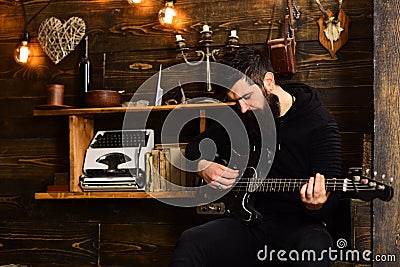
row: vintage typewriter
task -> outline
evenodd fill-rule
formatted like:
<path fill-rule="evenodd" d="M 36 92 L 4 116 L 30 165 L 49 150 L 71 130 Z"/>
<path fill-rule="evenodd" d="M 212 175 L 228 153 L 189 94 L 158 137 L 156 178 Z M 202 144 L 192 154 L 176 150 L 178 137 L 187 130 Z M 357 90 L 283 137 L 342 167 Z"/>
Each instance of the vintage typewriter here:
<path fill-rule="evenodd" d="M 83 174 L 80 178 L 80 185 L 83 191 L 141 191 L 145 190 L 145 167 L 146 169 L 145 156 L 146 152 L 150 152 L 154 147 L 154 131 L 150 129 L 141 129 L 139 130 L 126 130 L 104 131 L 98 131 L 92 140 L 86 152 L 83 168 Z"/>

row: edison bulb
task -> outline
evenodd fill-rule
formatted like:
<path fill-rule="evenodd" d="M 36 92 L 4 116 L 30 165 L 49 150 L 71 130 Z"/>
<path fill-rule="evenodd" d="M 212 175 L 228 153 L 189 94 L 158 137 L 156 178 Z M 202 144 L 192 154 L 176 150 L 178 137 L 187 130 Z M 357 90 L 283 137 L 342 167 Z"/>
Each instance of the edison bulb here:
<path fill-rule="evenodd" d="M 174 4 L 173 1 L 166 1 L 165 6 L 165 7 L 160 10 L 158 14 L 158 18 L 161 25 L 166 26 L 173 26 L 177 21 L 177 14 L 174 8 Z"/>
<path fill-rule="evenodd" d="M 145 0 L 127 0 L 127 2 L 131 5 L 136 5 L 140 4 Z"/>
<path fill-rule="evenodd" d="M 24 40 L 23 40 L 20 45 L 16 48 L 15 53 L 15 59 L 17 63 L 21 63 L 24 64 L 28 62 L 29 56 L 31 54 L 30 50 L 28 46 L 28 41 Z"/>

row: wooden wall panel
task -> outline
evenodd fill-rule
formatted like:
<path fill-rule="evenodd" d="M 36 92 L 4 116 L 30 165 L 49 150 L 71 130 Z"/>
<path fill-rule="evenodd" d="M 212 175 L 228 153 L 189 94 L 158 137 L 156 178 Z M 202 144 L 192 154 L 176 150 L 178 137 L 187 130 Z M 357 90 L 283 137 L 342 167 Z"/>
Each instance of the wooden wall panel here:
<path fill-rule="evenodd" d="M 87 223 L 73 224 L 69 223 L 49 224 L 41 222 L 35 222 L 19 223 L 14 222 L 10 223 L 0 223 L 0 263 L 5 264 L 10 263 L 44 265 L 89 266 L 93 266 L 97 264 L 98 256 L 98 239 L 99 229 L 97 223 Z"/>
<path fill-rule="evenodd" d="M 100 251 L 101 262 L 107 266 L 129 266 L 134 262 L 136 266 L 154 266 L 163 267 L 168 266 L 171 259 L 175 241 L 176 241 L 182 231 L 189 227 L 188 225 L 151 223 L 134 223 L 132 224 L 102 224 L 101 229 L 101 235 L 102 245 Z"/>
<path fill-rule="evenodd" d="M 30 178 L 37 177 L 37 180 L 47 177 L 55 172 L 66 172 L 68 165 L 68 147 L 67 140 L 64 140 L 66 144 L 63 144 L 62 140 L 52 139 L 0 139 L 1 154 L 0 161 L 0 174 L 1 180 L 6 179 L 15 179 L 16 183 L 18 179 L 29 177 Z M 4 189 L 3 186 L 0 190 Z"/>
<path fill-rule="evenodd" d="M 368 203 L 360 201 L 354 201 L 351 205 L 351 212 L 354 219 L 352 227 L 352 232 L 353 230 L 352 237 L 354 238 L 352 241 L 352 246 L 360 251 L 372 250 L 371 229 L 372 217 L 370 212 L 372 207 L 371 203 Z"/>
<path fill-rule="evenodd" d="M 46 219 L 46 213 L 54 214 L 54 218 L 49 218 L 46 220 L 55 221 L 67 221 L 71 222 L 98 221 L 105 224 L 111 224 L 115 223 L 122 224 L 130 224 L 138 222 L 148 222 L 164 224 L 180 223 L 193 225 L 202 221 L 204 217 L 196 218 L 195 208 L 183 208 L 171 206 L 154 199 L 101 199 L 81 200 L 78 199 L 74 200 L 63 201 L 53 200 L 43 200 L 36 203 L 35 208 L 38 212 L 31 216 L 36 220 Z M 59 209 L 61 204 L 66 209 Z"/>
<path fill-rule="evenodd" d="M 373 78 L 372 67 L 372 48 L 369 40 L 358 40 L 349 42 L 338 54 L 337 58 L 332 59 L 320 45 L 317 41 L 311 42 L 298 42 L 297 55 L 298 72 L 294 77 L 288 78 L 283 77 L 281 82 L 294 81 L 308 81 L 312 85 L 318 88 L 326 88 L 370 86 Z M 100 89 L 104 86 L 111 89 L 125 90 L 128 95 L 132 95 L 141 84 L 157 72 L 161 63 L 165 67 L 184 62 L 175 58 L 177 54 L 173 48 L 169 50 L 154 50 L 143 53 L 139 51 L 123 51 L 106 54 L 106 74 L 104 80 L 102 75 L 103 53 L 91 53 L 93 71 L 93 89 Z M 50 68 L 23 70 L 18 71 L 15 75 L 21 79 L 37 75 L 44 80 L 36 81 L 29 86 L 19 87 L 17 81 L 8 77 L 11 73 L 4 77 L 4 86 L 14 89 L 0 92 L 0 100 L 4 97 L 19 97 L 24 96 L 26 101 L 33 106 L 45 103 L 45 82 L 56 81 L 66 83 L 65 94 L 67 104 L 73 104 L 73 97 L 79 97 L 77 85 L 78 66 L 79 56 L 70 55 L 56 67 L 51 67 L 51 63 L 47 58 L 46 62 Z M 196 60 L 194 48 L 190 53 L 192 60 Z M 169 88 L 168 80 L 162 80 L 164 86 Z M 259 44 L 258 47 L 262 48 L 264 44 Z"/>
<path fill-rule="evenodd" d="M 60 117 L 58 119 L 51 121 L 45 118 L 37 118 L 28 117 L 24 118 L 8 118 L 0 119 L 0 138 L 12 139 L 13 138 L 58 138 L 67 142 L 67 138 L 68 134 L 65 130 L 67 126 L 66 118 Z M 25 125 L 23 129 L 21 129 L 21 125 Z"/>
<path fill-rule="evenodd" d="M 10 220 L 15 220 L 18 218 L 24 218 L 26 217 L 28 213 L 27 208 L 28 210 L 28 204 L 29 200 L 23 198 L 22 195 L 12 195 L 12 193 L 7 192 L 7 194 L 1 194 L 0 197 L 0 207 L 1 221 Z"/>
<path fill-rule="evenodd" d="M 358 149 L 363 143 L 363 138 L 362 134 L 355 132 L 347 132 L 341 134 L 342 146 L 342 170 L 343 174 L 346 174 L 349 168 L 352 167 L 362 167 L 362 160 L 363 154 L 361 153 L 363 152 Z"/>
<path fill-rule="evenodd" d="M 42 21 L 51 16 L 66 19 L 72 16 L 80 16 L 85 20 L 90 34 L 96 36 L 93 48 L 97 51 L 105 52 L 133 50 L 132 46 L 146 50 L 157 49 L 174 48 L 174 30 L 187 36 L 189 46 L 196 46 L 199 38 L 198 33 L 205 21 L 211 26 L 216 34 L 215 40 L 217 44 L 225 44 L 227 35 L 232 28 L 237 28 L 245 43 L 258 43 L 265 42 L 272 24 L 273 33 L 272 38 L 280 36 L 283 30 L 282 25 L 282 19 L 285 13 L 282 1 L 276 1 L 275 16 L 271 17 L 272 0 L 262 1 L 257 0 L 215 1 L 199 1 L 181 0 L 175 7 L 181 14 L 181 20 L 176 29 L 167 29 L 160 26 L 155 15 L 162 6 L 159 0 L 149 0 L 141 7 L 130 7 L 125 0 L 107 2 L 95 1 L 76 1 L 58 1 L 51 4 L 30 24 L 28 30 L 35 33 Z M 351 20 L 351 37 L 358 39 L 372 36 L 372 2 L 368 0 L 355 1 L 348 1 L 343 3 L 343 8 Z M 314 1 L 301 0 L 296 2 L 303 15 L 298 23 L 297 34 L 299 40 L 307 41 L 316 40 L 317 19 L 322 15 Z M 23 28 L 23 20 L 21 8 L 19 4 L 7 6 L 3 11 L 7 14 L 13 14 L 12 19 L 0 16 L 0 24 L 9 26 L 4 29 L 4 40 L 16 40 L 20 38 Z M 36 0 L 26 3 L 27 17 L 32 17 L 44 4 L 40 1 Z M 336 3 L 332 1 L 324 3 L 325 7 L 335 11 Z M 121 37 L 128 41 L 117 43 Z"/>

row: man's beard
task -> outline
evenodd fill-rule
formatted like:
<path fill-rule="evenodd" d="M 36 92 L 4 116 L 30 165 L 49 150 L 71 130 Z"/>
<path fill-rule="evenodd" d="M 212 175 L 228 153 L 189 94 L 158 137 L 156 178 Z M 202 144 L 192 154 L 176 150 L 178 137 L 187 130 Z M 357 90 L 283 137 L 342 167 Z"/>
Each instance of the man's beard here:
<path fill-rule="evenodd" d="M 261 86 L 261 90 L 264 97 L 270 108 L 272 114 L 275 119 L 281 115 L 281 108 L 278 96 L 274 94 L 269 93 L 265 87 L 263 86 Z M 264 108 L 265 109 L 266 109 L 265 105 Z"/>
<path fill-rule="evenodd" d="M 264 95 L 272 113 L 273 117 L 276 118 L 280 116 L 281 109 L 280 106 L 279 98 L 275 95 L 273 94 L 267 93 Z"/>

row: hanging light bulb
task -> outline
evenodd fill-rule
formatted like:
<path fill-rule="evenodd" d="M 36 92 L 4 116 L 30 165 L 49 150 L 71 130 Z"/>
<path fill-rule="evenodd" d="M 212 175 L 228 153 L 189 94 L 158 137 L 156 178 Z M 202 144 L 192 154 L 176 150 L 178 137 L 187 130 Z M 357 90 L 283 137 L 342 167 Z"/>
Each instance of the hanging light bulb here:
<path fill-rule="evenodd" d="M 16 62 L 20 64 L 24 64 L 28 63 L 29 60 L 32 55 L 28 45 L 29 43 L 29 33 L 26 31 L 25 30 L 21 43 L 16 49 L 14 54 L 14 58 Z"/>
<path fill-rule="evenodd" d="M 131 5 L 136 5 L 140 4 L 145 0 L 127 0 L 127 2 Z"/>
<path fill-rule="evenodd" d="M 30 50 L 29 44 L 29 40 L 30 40 L 29 36 L 28 27 L 29 25 L 35 17 L 41 13 L 53 0 L 49 0 L 46 5 L 45 5 L 28 20 L 25 8 L 24 3 L 27 0 L 20 0 L 20 2 L 23 13 L 25 24 L 23 37 L 20 45 L 18 46 L 14 52 L 14 58 L 17 63 L 25 65 L 25 64 L 29 63 L 32 58 L 34 57 L 32 48 Z"/>
<path fill-rule="evenodd" d="M 159 11 L 158 16 L 159 21 L 161 25 L 168 27 L 173 26 L 177 21 L 177 14 L 174 8 L 174 6 L 175 0 L 166 0 L 165 2 L 165 6 Z"/>

